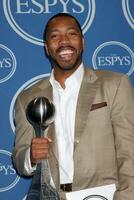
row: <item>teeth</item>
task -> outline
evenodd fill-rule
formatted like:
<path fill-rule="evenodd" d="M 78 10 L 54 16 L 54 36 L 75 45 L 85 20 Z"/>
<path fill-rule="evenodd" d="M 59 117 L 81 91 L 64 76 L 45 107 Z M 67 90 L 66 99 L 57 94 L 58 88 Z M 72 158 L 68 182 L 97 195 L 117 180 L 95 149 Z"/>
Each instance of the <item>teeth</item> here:
<path fill-rule="evenodd" d="M 59 55 L 72 54 L 74 52 L 70 50 L 62 50 L 59 54 Z"/>

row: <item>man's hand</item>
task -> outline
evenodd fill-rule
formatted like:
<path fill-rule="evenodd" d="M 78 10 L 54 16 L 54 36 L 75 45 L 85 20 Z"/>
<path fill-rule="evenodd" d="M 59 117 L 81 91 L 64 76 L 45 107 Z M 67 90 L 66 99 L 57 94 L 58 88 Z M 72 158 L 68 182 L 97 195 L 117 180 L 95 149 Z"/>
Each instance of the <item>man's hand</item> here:
<path fill-rule="evenodd" d="M 40 163 L 42 159 L 47 159 L 49 156 L 49 150 L 50 144 L 52 141 L 51 139 L 46 137 L 47 138 L 33 138 L 31 144 L 31 164 L 34 165 Z"/>

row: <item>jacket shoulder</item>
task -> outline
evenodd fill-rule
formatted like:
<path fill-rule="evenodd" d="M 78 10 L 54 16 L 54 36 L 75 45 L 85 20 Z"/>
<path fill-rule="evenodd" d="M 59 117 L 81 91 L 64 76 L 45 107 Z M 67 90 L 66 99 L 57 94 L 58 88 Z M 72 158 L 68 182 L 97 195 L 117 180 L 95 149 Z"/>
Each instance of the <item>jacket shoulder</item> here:
<path fill-rule="evenodd" d="M 35 95 L 35 97 L 37 93 L 38 94 L 41 90 L 46 88 L 50 85 L 49 81 L 49 77 L 45 78 L 44 78 L 40 80 L 35 82 L 32 84 L 28 86 L 23 90 L 21 92 L 18 96 L 18 98 L 19 98 L 23 99 L 28 97 L 29 96 Z"/>

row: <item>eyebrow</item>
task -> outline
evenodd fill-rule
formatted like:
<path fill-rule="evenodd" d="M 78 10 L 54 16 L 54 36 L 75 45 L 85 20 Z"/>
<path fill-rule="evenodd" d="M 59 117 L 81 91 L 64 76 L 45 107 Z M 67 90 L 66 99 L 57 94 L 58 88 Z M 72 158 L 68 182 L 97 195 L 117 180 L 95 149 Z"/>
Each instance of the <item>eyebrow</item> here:
<path fill-rule="evenodd" d="M 50 31 L 48 29 L 49 34 L 54 32 L 58 32 L 61 31 L 57 28 L 54 29 Z M 78 29 L 79 31 L 79 28 L 77 28 L 70 26 L 72 27 L 68 27 L 67 30 L 77 30 Z"/>

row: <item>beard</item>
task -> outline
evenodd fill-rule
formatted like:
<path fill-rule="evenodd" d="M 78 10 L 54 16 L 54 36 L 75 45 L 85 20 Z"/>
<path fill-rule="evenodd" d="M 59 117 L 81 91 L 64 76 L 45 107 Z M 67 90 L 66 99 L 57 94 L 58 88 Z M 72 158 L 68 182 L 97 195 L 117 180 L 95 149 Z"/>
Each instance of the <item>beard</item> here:
<path fill-rule="evenodd" d="M 56 59 L 50 55 L 50 61 L 52 65 L 52 67 L 58 68 L 63 71 L 67 71 L 75 69 L 81 64 L 82 60 L 82 53 L 84 52 L 80 52 L 76 54 L 78 55 L 77 56 L 76 58 L 69 61 L 68 60 L 66 61 L 67 60 L 61 61 L 57 59 Z"/>

